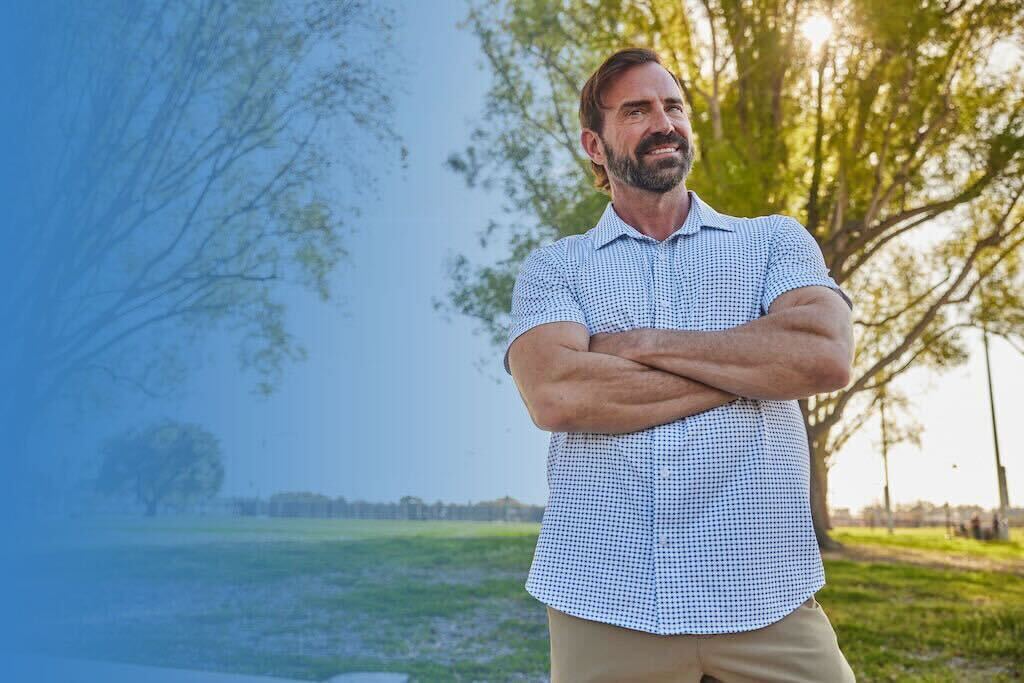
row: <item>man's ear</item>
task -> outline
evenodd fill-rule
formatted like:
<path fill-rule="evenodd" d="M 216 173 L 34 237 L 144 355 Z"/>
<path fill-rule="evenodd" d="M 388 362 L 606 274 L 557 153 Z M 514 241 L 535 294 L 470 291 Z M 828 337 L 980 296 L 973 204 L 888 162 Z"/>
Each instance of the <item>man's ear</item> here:
<path fill-rule="evenodd" d="M 583 148 L 592 161 L 600 165 L 605 165 L 605 161 L 603 145 L 599 136 L 593 131 L 589 129 L 582 129 L 580 141 Z"/>

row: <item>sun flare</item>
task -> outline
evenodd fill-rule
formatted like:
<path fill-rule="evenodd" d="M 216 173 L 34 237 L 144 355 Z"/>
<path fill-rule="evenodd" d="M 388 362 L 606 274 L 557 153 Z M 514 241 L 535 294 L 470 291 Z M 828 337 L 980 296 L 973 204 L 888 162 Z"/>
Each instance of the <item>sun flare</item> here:
<path fill-rule="evenodd" d="M 818 51 L 825 42 L 832 36 L 833 26 L 832 22 L 826 17 L 822 15 L 813 15 L 802 22 L 800 28 L 801 32 L 810 43 L 813 51 Z"/>

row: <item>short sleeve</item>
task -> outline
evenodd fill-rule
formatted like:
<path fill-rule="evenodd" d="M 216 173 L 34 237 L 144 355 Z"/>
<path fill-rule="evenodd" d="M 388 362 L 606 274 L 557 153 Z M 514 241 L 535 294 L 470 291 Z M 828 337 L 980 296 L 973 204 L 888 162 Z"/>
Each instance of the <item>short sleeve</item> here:
<path fill-rule="evenodd" d="M 776 297 L 787 291 L 806 286 L 818 285 L 829 287 L 838 293 L 852 310 L 853 302 L 830 276 L 820 248 L 810 233 L 797 221 L 788 217 L 782 217 L 773 237 L 768 260 L 768 264 L 762 297 L 762 309 L 766 315 Z"/>
<path fill-rule="evenodd" d="M 586 325 L 586 318 L 565 277 L 551 257 L 545 253 L 545 247 L 532 252 L 522 263 L 514 287 L 512 296 L 510 328 L 504 355 L 504 366 L 507 373 L 511 374 L 508 361 L 508 350 L 515 339 L 533 327 L 550 322 L 563 321 L 575 322 Z"/>

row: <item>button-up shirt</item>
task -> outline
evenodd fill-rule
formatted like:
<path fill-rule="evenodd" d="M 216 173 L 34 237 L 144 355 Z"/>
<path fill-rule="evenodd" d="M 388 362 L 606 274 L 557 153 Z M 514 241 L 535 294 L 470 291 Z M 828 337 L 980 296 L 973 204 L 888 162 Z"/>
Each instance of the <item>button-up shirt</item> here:
<path fill-rule="evenodd" d="M 574 616 L 658 634 L 707 634 L 746 631 L 766 626 L 790 613 L 826 583 L 813 527 L 809 499 L 809 457 L 806 430 L 797 401 L 742 399 L 659 426 L 623 434 L 556 432 L 551 437 L 547 461 L 548 500 L 525 589 L 541 602 Z M 683 225 L 661 242 L 623 222 L 610 202 L 596 226 L 583 234 L 565 237 L 533 251 L 523 262 L 513 292 L 508 346 L 527 329 L 556 320 L 584 324 L 591 335 L 640 328 L 717 331 L 741 325 L 766 314 L 774 299 L 785 291 L 814 284 L 830 287 L 851 303 L 829 274 L 817 242 L 795 219 L 779 215 L 740 219 L 718 213 L 691 191 L 691 208 Z"/>

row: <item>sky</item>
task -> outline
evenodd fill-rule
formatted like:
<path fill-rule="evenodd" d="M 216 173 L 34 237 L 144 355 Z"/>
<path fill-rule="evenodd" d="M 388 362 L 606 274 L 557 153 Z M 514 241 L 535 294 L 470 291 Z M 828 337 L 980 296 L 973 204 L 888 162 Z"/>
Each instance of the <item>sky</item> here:
<path fill-rule="evenodd" d="M 142 412 L 202 423 L 220 438 L 227 474 L 221 495 L 266 496 L 278 491 L 303 490 L 355 499 L 387 501 L 406 495 L 451 502 L 483 501 L 508 495 L 528 503 L 544 504 L 547 496 L 545 476 L 548 435 L 534 426 L 501 362 L 502 353 L 465 318 L 444 319 L 432 306 L 448 289 L 446 262 L 456 254 L 491 260 L 499 254 L 481 252 L 477 235 L 490 219 L 501 217 L 501 194 L 466 187 L 461 177 L 445 169 L 445 158 L 465 147 L 474 124 L 481 120 L 488 79 L 473 35 L 455 26 L 466 14 L 464 1 L 399 2 L 396 45 L 405 73 L 395 85 L 396 128 L 409 150 L 407 170 L 381 166 L 379 197 L 364 197 L 345 244 L 350 254 L 331 279 L 338 301 L 324 305 L 308 292 L 289 296 L 288 326 L 308 350 L 308 359 L 288 367 L 278 391 L 267 400 L 250 394 L 254 378 L 239 371 L 229 346 L 216 337 L 210 342 L 205 366 L 192 376 L 182 402 L 146 406 Z M 900 445 L 890 449 L 890 477 L 894 503 L 928 499 L 938 503 L 997 505 L 997 489 L 984 362 L 977 337 L 975 355 L 967 365 L 940 376 L 912 372 L 898 385 L 915 400 L 924 429 L 922 448 Z M 1024 425 L 1018 417 L 1024 385 L 1024 358 L 1000 339 L 992 340 L 992 361 L 1002 457 L 1009 478 L 1011 503 L 1024 504 Z M 829 484 L 831 506 L 856 509 L 881 499 L 882 475 L 878 423 L 873 421 L 834 458 Z M 141 414 L 125 411 L 82 427 L 84 447 L 139 420 Z"/>

